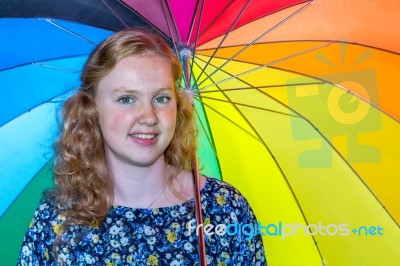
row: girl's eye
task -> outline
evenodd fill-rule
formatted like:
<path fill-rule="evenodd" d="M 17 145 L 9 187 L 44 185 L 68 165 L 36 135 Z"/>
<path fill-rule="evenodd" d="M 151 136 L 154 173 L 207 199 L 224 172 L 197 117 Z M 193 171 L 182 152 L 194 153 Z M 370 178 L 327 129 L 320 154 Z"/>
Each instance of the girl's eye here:
<path fill-rule="evenodd" d="M 123 104 L 129 104 L 134 102 L 134 101 L 131 97 L 127 96 L 123 96 L 119 98 L 118 101 Z"/>
<path fill-rule="evenodd" d="M 155 98 L 155 102 L 158 103 L 167 103 L 170 99 L 170 97 L 166 96 L 162 95 L 164 96 L 159 96 Z"/>

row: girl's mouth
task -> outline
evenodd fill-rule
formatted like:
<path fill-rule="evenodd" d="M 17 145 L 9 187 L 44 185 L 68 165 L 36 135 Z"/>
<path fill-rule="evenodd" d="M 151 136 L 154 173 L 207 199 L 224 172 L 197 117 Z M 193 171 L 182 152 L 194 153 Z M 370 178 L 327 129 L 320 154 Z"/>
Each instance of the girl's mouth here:
<path fill-rule="evenodd" d="M 132 137 L 140 139 L 151 139 L 155 138 L 156 135 L 154 134 L 135 134 L 131 135 Z"/>

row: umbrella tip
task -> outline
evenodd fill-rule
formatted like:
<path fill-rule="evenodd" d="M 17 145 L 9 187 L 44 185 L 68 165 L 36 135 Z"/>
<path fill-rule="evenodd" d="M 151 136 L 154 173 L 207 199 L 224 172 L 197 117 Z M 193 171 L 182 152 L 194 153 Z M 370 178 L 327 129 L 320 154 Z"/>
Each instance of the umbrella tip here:
<path fill-rule="evenodd" d="M 180 47 L 179 51 L 179 55 L 181 59 L 182 60 L 186 58 L 190 58 L 192 55 L 192 51 L 189 47 L 185 46 L 181 46 L 183 47 Z"/>
<path fill-rule="evenodd" d="M 191 88 L 185 88 L 184 90 L 189 99 L 189 101 L 193 104 L 194 102 L 194 98 L 197 93 L 198 92 L 196 92 Z"/>
<path fill-rule="evenodd" d="M 183 47 L 179 47 L 179 54 L 180 60 L 182 64 L 183 75 L 185 86 L 185 90 L 190 98 L 193 104 L 193 91 L 191 85 L 192 85 L 191 78 L 192 77 L 190 61 L 192 54 L 192 52 L 190 48 L 186 46 L 181 46 Z"/>

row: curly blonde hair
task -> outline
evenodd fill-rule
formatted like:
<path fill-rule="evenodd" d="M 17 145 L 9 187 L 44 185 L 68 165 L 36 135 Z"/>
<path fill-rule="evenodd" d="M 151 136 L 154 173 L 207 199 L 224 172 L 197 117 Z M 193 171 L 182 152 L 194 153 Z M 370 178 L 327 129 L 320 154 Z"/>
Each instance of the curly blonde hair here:
<path fill-rule="evenodd" d="M 152 33 L 137 29 L 128 29 L 116 33 L 107 39 L 94 50 L 86 62 L 81 75 L 81 87 L 79 91 L 65 102 L 63 110 L 63 120 L 60 137 L 55 145 L 56 156 L 54 172 L 55 176 L 55 188 L 47 194 L 53 198 L 58 207 L 58 212 L 67 218 L 62 226 L 75 225 L 82 225 L 97 226 L 101 224 L 112 204 L 113 198 L 113 182 L 106 161 L 103 139 L 99 124 L 95 103 L 96 91 L 100 80 L 109 73 L 120 60 L 126 57 L 135 55 L 154 54 L 167 58 L 171 64 L 175 84 L 179 82 L 182 72 L 179 60 L 173 53 L 171 49 L 161 37 Z M 186 93 L 176 86 L 175 91 L 177 99 L 177 122 L 174 137 L 165 152 L 165 162 L 179 169 L 190 170 L 196 153 L 196 132 L 194 120 L 193 107 Z"/>

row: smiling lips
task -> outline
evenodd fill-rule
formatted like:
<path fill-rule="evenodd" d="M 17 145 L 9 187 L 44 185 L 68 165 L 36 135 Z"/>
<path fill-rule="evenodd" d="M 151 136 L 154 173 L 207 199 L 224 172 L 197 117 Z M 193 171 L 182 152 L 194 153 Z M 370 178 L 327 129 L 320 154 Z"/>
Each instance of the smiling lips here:
<path fill-rule="evenodd" d="M 156 135 L 154 134 L 134 134 L 132 135 L 134 138 L 145 139 L 151 139 L 155 138 Z"/>
<path fill-rule="evenodd" d="M 136 142 L 140 144 L 151 145 L 156 143 L 157 139 L 157 134 L 156 134 L 137 133 L 133 134 L 128 135 L 133 138 Z"/>

